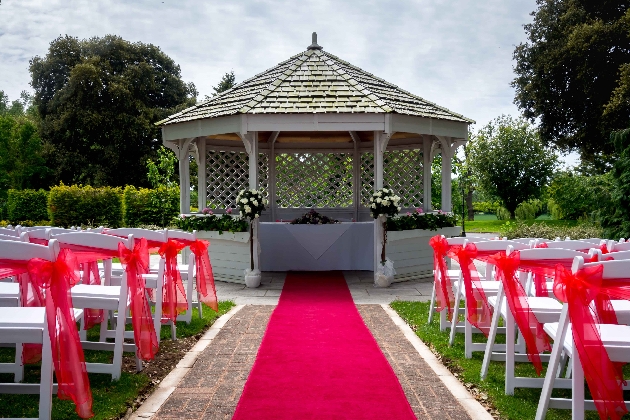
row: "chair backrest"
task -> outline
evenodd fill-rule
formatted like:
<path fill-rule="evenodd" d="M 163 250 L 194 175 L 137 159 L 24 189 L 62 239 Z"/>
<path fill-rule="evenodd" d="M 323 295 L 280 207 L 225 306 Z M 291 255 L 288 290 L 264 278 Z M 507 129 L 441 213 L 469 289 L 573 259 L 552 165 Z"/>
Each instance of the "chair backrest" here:
<path fill-rule="evenodd" d="M 36 230 L 31 230 L 26 232 L 24 232 L 28 234 L 30 238 L 35 239 L 49 240 L 51 236 L 51 232 L 50 229 L 38 229 Z"/>
<path fill-rule="evenodd" d="M 73 229 L 75 228 L 68 229 L 55 227 L 54 228 L 50 228 L 46 229 L 49 230 L 51 234 L 51 235 L 55 235 L 64 233 L 68 233 L 80 231 L 82 230 L 78 229 Z"/>
<path fill-rule="evenodd" d="M 594 250 L 589 254 L 575 250 L 559 248 L 538 248 L 534 249 L 530 249 L 520 250 L 520 260 L 540 260 L 563 259 L 572 260 L 578 256 L 585 258 L 592 257 L 593 254 L 600 250 Z M 508 255 L 515 250 L 509 249 Z"/>
<path fill-rule="evenodd" d="M 194 241 L 198 239 L 197 238 L 196 231 L 190 232 L 178 230 L 169 230 L 168 229 L 167 234 L 168 239 L 181 239 Z"/>
<path fill-rule="evenodd" d="M 609 241 L 608 244 L 608 250 L 611 252 L 626 251 L 630 250 L 630 242 L 627 242 L 621 243 L 613 241 Z"/>
<path fill-rule="evenodd" d="M 53 226 L 34 226 L 30 227 L 21 227 L 22 232 L 23 231 L 27 231 L 38 230 L 54 228 Z"/>
<path fill-rule="evenodd" d="M 493 240 L 489 241 L 475 242 L 475 247 L 476 245 L 478 251 L 496 251 L 498 252 L 507 250 L 508 246 L 512 246 L 516 250 L 528 249 L 530 248 L 529 244 L 525 244 L 509 240 Z"/>
<path fill-rule="evenodd" d="M 102 226 L 98 226 L 100 227 L 93 228 L 89 228 L 85 230 L 86 232 L 99 233 L 104 233 L 102 232 L 106 229 Z"/>
<path fill-rule="evenodd" d="M 603 242 L 601 241 L 607 241 L 600 238 L 589 238 L 587 239 L 579 239 L 578 241 L 582 242 L 586 242 L 594 244 L 599 245 Z"/>
<path fill-rule="evenodd" d="M 109 250 L 118 250 L 118 245 L 121 241 L 128 249 L 133 249 L 134 242 L 133 235 L 129 235 L 125 238 L 114 236 L 88 232 L 73 232 L 71 233 L 64 233 L 56 235 L 52 235 L 50 239 L 56 239 L 61 244 L 84 246 Z"/>
<path fill-rule="evenodd" d="M 512 239 L 512 241 L 529 245 L 531 241 L 545 240 L 542 238 L 515 238 L 517 239 Z"/>
<path fill-rule="evenodd" d="M 621 251 L 609 253 L 604 255 L 602 259 L 605 260 L 609 259 L 616 260 L 630 260 L 630 250 L 628 251 Z"/>
<path fill-rule="evenodd" d="M 603 278 L 608 279 L 628 279 L 630 276 L 630 260 L 618 260 L 589 263 L 584 263 L 584 259 L 581 257 L 575 257 L 572 267 L 573 273 L 576 273 L 579 269 L 591 266 L 603 265 L 604 269 L 602 275 Z"/>
<path fill-rule="evenodd" d="M 0 240 L 12 241 L 23 242 L 29 242 L 29 236 L 27 232 L 23 232 L 20 236 L 13 236 L 0 234 Z"/>
<path fill-rule="evenodd" d="M 10 260 L 25 261 L 34 258 L 40 258 L 50 261 L 54 261 L 57 257 L 60 251 L 59 242 L 52 240 L 46 245 L 39 245 L 26 242 L 8 241 L 0 240 L 0 260 L 5 259 Z"/>
<path fill-rule="evenodd" d="M 554 241 L 550 241 L 540 240 L 534 245 L 539 245 L 545 243 L 548 248 L 562 249 L 575 250 L 585 250 L 596 247 L 592 243 L 576 240 Z"/>
<path fill-rule="evenodd" d="M 8 236 L 12 236 L 19 237 L 19 231 L 17 230 L 5 228 L 0 228 L 0 234 Z"/>
<path fill-rule="evenodd" d="M 111 235 L 119 237 L 127 237 L 132 234 L 134 238 L 144 238 L 148 240 L 156 241 L 161 242 L 167 242 L 168 238 L 165 230 L 160 230 L 156 231 L 152 230 L 136 228 L 120 228 L 116 229 L 107 229 L 103 231 L 107 235 Z"/>
<path fill-rule="evenodd" d="M 453 246 L 462 245 L 466 243 L 467 239 L 466 237 L 453 237 L 451 238 L 446 238 L 447 242 L 450 246 Z"/>

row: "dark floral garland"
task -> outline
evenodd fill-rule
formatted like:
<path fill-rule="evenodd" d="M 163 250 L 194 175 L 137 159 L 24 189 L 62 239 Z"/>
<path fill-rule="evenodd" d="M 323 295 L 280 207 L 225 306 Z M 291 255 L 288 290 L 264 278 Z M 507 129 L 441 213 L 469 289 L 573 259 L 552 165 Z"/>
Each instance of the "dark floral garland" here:
<path fill-rule="evenodd" d="M 291 224 L 334 224 L 341 223 L 337 220 L 321 214 L 317 212 L 313 209 L 302 216 L 291 221 Z"/>

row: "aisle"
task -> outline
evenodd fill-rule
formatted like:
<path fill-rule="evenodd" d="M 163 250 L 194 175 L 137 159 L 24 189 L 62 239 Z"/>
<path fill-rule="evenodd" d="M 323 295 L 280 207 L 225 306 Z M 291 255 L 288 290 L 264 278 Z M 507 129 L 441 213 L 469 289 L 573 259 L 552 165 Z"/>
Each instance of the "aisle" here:
<path fill-rule="evenodd" d="M 234 415 L 237 420 L 262 419 L 416 419 L 394 373 L 362 319 L 354 304 L 347 285 L 340 272 L 288 273 L 278 306 L 271 317 L 253 367 Z"/>

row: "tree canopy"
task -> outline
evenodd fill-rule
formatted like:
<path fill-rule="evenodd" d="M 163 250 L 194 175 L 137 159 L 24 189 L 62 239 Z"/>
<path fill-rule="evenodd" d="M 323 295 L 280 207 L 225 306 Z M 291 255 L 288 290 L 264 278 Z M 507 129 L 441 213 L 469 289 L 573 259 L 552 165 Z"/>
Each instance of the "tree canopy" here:
<path fill-rule="evenodd" d="M 550 150 L 544 147 L 535 128 L 523 119 L 516 120 L 508 116 L 502 116 L 489 123 L 478 131 L 472 138 L 467 147 L 467 160 L 476 183 L 485 193 L 500 200 L 513 219 L 517 205 L 527 200 L 540 197 L 543 188 L 549 180 L 557 164 L 557 156 Z"/>
<path fill-rule="evenodd" d="M 529 40 L 517 46 L 514 52 L 516 78 L 512 84 L 516 91 L 515 102 L 529 121 L 539 121 L 541 138 L 546 145 L 555 145 L 564 150 L 578 150 L 583 159 L 599 164 L 600 170 L 609 165 L 614 148 L 608 138 L 613 130 L 626 128 L 630 122 L 630 2 L 623 0 L 537 0 L 538 8 L 533 14 L 533 22 L 524 26 Z"/>
<path fill-rule="evenodd" d="M 167 116 L 195 103 L 197 92 L 193 83 L 187 84 L 181 79 L 180 67 L 156 46 L 139 42 L 131 43 L 117 36 L 109 35 L 83 40 L 68 35 L 53 40 L 45 57 L 36 56 L 30 61 L 31 83 L 35 91 L 34 102 L 41 118 L 40 133 L 46 145 L 46 158 L 50 167 L 54 168 L 54 182 L 120 186 L 127 184 L 142 186 L 147 185 L 145 161 L 156 156 L 156 151 L 161 145 L 161 131 L 153 124 Z"/>

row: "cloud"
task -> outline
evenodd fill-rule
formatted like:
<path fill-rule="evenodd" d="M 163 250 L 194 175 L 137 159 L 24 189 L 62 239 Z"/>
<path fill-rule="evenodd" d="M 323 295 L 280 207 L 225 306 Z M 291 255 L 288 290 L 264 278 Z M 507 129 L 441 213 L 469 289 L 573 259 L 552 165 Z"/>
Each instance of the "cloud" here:
<path fill-rule="evenodd" d="M 250 0 L 246 1 L 156 0 L 100 0 L 3 0 L 0 9 L 0 87 L 14 100 L 21 90 L 29 89 L 28 60 L 36 55 L 45 55 L 50 42 L 60 35 L 66 34 L 82 38 L 115 34 L 129 40 L 157 45 L 181 66 L 183 79 L 196 85 L 201 95 L 209 94 L 225 72 L 234 71 L 238 81 L 242 81 L 304 50 L 310 44 L 312 31 L 318 31 L 320 44 L 327 51 L 411 92 L 477 121 L 479 126 L 504 113 L 518 114 L 513 102 L 514 93 L 509 84 L 513 77 L 512 53 L 516 44 L 526 40 L 522 25 L 530 21 L 529 13 L 536 8 L 535 0 L 489 0 L 482 2 L 463 0 L 406 0 L 388 1 L 366 0 L 337 1 L 331 0 Z"/>

